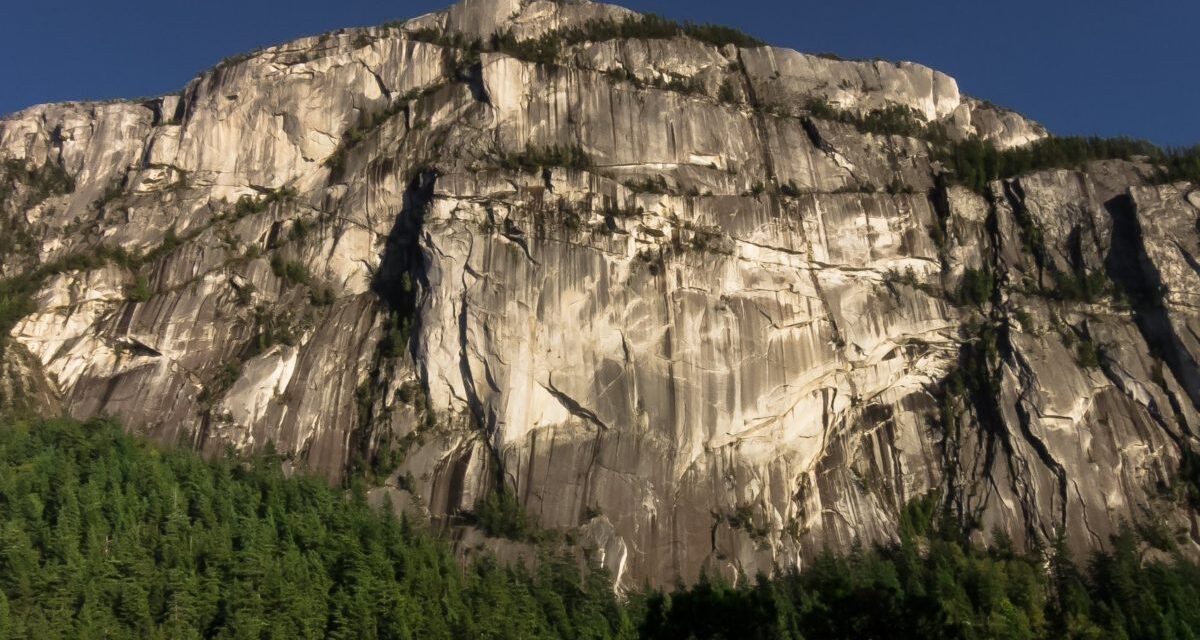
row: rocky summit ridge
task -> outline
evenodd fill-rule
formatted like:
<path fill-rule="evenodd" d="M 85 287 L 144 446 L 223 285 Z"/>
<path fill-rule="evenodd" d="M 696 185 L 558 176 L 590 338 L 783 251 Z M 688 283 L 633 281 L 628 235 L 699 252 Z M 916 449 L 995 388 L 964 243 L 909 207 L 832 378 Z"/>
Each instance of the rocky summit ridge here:
<path fill-rule="evenodd" d="M 751 574 L 801 566 L 821 551 L 894 538 L 905 503 L 930 496 L 984 540 L 1001 531 L 1022 547 L 1064 536 L 1077 550 L 1102 546 L 1122 522 L 1136 522 L 1193 551 L 1200 532 L 1188 491 L 1200 421 L 1200 191 L 1191 183 L 1166 179 L 1151 157 L 1137 155 L 965 184 L 947 148 L 1024 149 L 1046 138 L 1045 129 L 1019 115 L 962 94 L 953 78 L 918 64 L 832 59 L 764 45 L 728 29 L 673 23 L 590 1 L 469 0 L 405 22 L 309 37 L 223 61 L 174 94 L 142 102 L 41 104 L 0 119 L 0 306 L 0 406 L 6 410 L 118 415 L 132 431 L 212 454 L 276 450 L 291 464 L 345 482 L 366 478 L 375 497 L 454 529 L 460 546 L 519 555 L 535 532 L 559 531 L 625 585 L 694 580 L 702 570 Z"/>

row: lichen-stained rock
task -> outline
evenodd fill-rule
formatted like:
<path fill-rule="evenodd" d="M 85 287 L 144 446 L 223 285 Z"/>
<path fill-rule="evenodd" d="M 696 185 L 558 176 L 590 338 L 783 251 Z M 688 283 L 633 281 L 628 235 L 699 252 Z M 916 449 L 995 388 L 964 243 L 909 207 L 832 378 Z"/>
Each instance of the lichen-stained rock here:
<path fill-rule="evenodd" d="M 1197 517 L 1168 492 L 1200 428 L 1198 191 L 1188 183 L 1161 185 L 1147 162 L 1114 161 L 1024 175 L 977 192 L 952 184 L 932 139 L 864 132 L 854 118 L 900 107 L 953 140 L 976 135 L 1004 148 L 1046 136 L 1035 122 L 960 93 L 953 78 L 916 64 L 835 60 L 768 47 L 715 46 L 690 37 L 581 41 L 559 49 L 553 65 L 490 38 L 508 31 L 517 41 L 632 12 L 589 2 L 469 0 L 404 23 L 304 38 L 225 61 L 175 94 L 145 101 L 40 106 L 0 119 L 0 175 L 11 188 L 0 205 L 0 230 L 13 232 L 0 272 L 30 290 L 0 352 L 0 409 L 119 415 L 131 429 L 208 453 L 274 451 L 334 482 L 366 476 L 402 508 L 516 560 L 521 544 L 487 540 L 470 516 L 478 501 L 505 484 L 538 526 L 565 530 L 625 587 L 696 579 L 703 570 L 735 576 L 800 567 L 823 550 L 894 539 L 905 503 L 932 495 L 986 541 L 996 529 L 1029 546 L 1063 533 L 1079 549 L 1104 545 L 1122 521 L 1148 521 L 1184 531 L 1180 547 L 1195 552 Z M 832 119 L 814 98 L 845 111 Z"/>
<path fill-rule="evenodd" d="M 685 190 L 690 188 L 717 193 L 739 193 L 766 179 L 761 141 L 757 139 L 752 117 L 738 109 L 672 91 L 657 89 L 640 90 L 629 84 L 614 83 L 598 72 L 567 67 L 551 69 L 502 55 L 483 54 L 483 82 L 492 105 L 501 149 L 515 152 L 532 146 L 579 146 L 594 157 L 598 166 L 620 180 L 646 177 L 649 172 L 671 178 Z M 686 119 L 675 117 L 678 113 L 689 113 Z"/>

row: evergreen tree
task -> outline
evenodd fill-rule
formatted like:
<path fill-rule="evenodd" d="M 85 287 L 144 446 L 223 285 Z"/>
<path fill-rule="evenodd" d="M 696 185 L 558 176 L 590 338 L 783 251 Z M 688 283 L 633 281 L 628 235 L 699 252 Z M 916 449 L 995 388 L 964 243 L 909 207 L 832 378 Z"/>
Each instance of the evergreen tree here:
<path fill-rule="evenodd" d="M 428 638 L 754 638 L 1060 638 L 1195 639 L 1200 633 L 1200 567 L 1186 559 L 1148 560 L 1133 529 L 1120 532 L 1106 551 L 1078 564 L 1060 536 L 1046 553 L 1019 554 L 1005 533 L 995 532 L 990 550 L 973 546 L 941 512 L 937 495 L 915 500 L 901 511 L 896 544 L 856 548 L 846 555 L 821 554 L 805 567 L 770 579 L 705 575 L 691 587 L 631 594 L 623 603 L 614 597 L 609 576 L 551 548 L 547 542 L 532 568 L 502 565 L 487 557 L 462 565 L 445 543 L 403 517 L 367 505 L 362 493 L 337 490 L 310 476 L 284 477 L 277 455 L 240 463 L 227 459 L 205 461 L 190 453 L 159 450 L 126 435 L 111 421 L 46 420 L 0 426 L 0 638 L 376 638 L 382 640 Z M 533 524 L 517 519 L 510 497 L 496 496 L 491 516 L 500 529 L 517 522 L 528 539 Z"/>

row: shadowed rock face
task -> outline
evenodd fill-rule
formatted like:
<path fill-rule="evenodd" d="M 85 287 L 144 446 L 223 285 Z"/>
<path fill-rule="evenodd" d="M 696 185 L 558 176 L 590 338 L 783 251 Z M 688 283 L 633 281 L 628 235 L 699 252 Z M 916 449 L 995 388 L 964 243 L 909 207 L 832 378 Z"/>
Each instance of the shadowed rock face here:
<path fill-rule="evenodd" d="M 0 160 L 63 172 L 75 183 L 68 193 L 17 180 L 3 202 L 6 230 L 29 238 L 5 254 L 0 273 L 17 278 L 46 263 L 30 312 L 13 327 L 0 370 L 0 401 L 63 407 L 74 415 L 116 414 L 134 430 L 211 453 L 277 448 L 289 461 L 335 480 L 371 469 L 406 508 L 453 525 L 502 480 L 541 526 L 569 531 L 626 586 L 694 579 L 701 570 L 750 573 L 799 566 L 823 549 L 894 538 L 904 502 L 936 491 L 963 521 L 1027 544 L 1065 532 L 1077 549 L 1100 546 L 1123 520 L 1164 523 L 1195 546 L 1197 517 L 1168 495 L 1200 426 L 1200 196 L 1192 184 L 1150 185 L 1151 166 L 1110 161 L 994 183 L 986 196 L 944 184 L 925 140 L 861 133 L 850 125 L 812 117 L 804 105 L 816 97 L 856 113 L 902 105 L 959 137 L 977 135 L 1009 148 L 1043 137 L 1040 126 L 960 94 L 953 79 L 919 65 L 829 60 L 776 48 L 715 47 L 687 38 L 588 42 L 561 50 L 557 65 L 536 64 L 488 50 L 478 55 L 413 38 L 429 29 L 484 39 L 501 30 L 523 39 L 629 11 L 601 4 L 471 0 L 397 26 L 343 31 L 272 47 L 223 64 L 192 81 L 181 94 L 142 103 L 72 103 L 34 107 L 0 120 Z M 591 164 L 523 171 L 510 160 L 521 151 L 582 148 Z M 955 305 L 959 281 L 980 269 L 995 274 L 991 303 Z M 1093 275 L 1108 288 L 1086 302 L 1057 299 L 1064 277 Z M 984 371 L 985 387 L 961 383 L 957 371 Z M 141 259 L 99 251 L 120 246 Z"/>

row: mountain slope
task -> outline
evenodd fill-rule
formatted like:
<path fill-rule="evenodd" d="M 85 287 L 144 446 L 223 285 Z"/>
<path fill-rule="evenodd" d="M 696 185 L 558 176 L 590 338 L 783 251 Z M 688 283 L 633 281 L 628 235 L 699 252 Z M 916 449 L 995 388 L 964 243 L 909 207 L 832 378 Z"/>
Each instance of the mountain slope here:
<path fill-rule="evenodd" d="M 934 492 L 965 525 L 1007 533 L 1020 546 L 1064 534 L 1077 549 L 1104 545 L 1121 520 L 1151 522 L 1195 548 L 1197 516 L 1183 498 L 1200 407 L 1200 196 L 1190 182 L 1165 183 L 1149 157 L 1129 156 L 961 187 L 976 137 L 1004 150 L 1039 144 L 1046 132 L 1022 117 L 960 94 L 953 79 L 915 64 L 832 60 L 761 45 L 728 30 L 677 26 L 593 2 L 470 0 L 404 23 L 306 38 L 226 61 L 173 95 L 145 103 L 44 105 L 0 119 L 5 248 L 0 315 L 11 327 L 3 367 L 7 402 L 60 403 L 75 417 L 115 413 L 141 433 L 206 452 L 276 450 L 335 481 L 366 473 L 409 509 L 445 524 L 467 525 L 486 496 L 508 491 L 540 527 L 567 530 L 625 585 L 695 580 L 701 570 L 750 572 L 802 565 L 822 549 L 893 538 L 904 503 Z"/>

